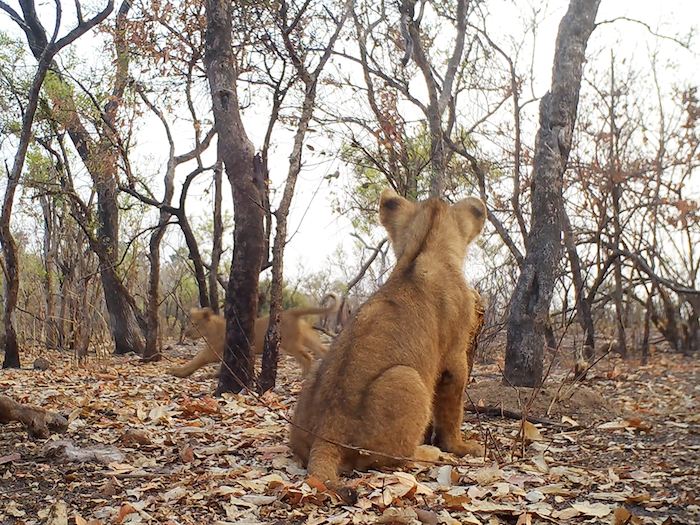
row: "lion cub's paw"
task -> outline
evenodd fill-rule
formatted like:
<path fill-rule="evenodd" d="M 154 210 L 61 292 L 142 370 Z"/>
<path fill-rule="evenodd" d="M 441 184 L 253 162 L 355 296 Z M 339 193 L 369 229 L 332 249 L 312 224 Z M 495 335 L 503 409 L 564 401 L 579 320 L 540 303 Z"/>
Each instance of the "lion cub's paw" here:
<path fill-rule="evenodd" d="M 471 455 L 476 457 L 483 456 L 485 452 L 484 448 L 478 441 L 474 440 L 468 440 L 468 441 L 458 444 L 452 452 L 456 455 L 459 456 Z"/>
<path fill-rule="evenodd" d="M 416 448 L 414 454 L 414 458 L 418 461 L 423 461 L 434 462 L 438 460 L 441 452 L 440 448 L 430 445 L 421 445 Z"/>

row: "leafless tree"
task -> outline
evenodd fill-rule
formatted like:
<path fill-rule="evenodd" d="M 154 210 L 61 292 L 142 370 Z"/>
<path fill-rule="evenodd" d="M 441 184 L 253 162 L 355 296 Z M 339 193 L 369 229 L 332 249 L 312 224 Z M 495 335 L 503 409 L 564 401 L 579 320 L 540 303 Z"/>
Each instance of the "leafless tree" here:
<path fill-rule="evenodd" d="M 526 254 L 512 299 L 508 330 L 504 376 L 507 381 L 516 386 L 538 387 L 543 377 L 545 333 L 549 318 L 549 311 L 556 280 L 556 270 L 561 260 L 561 219 L 563 178 L 572 142 L 587 42 L 593 30 L 599 0 L 571 0 L 569 7 L 560 24 L 556 45 L 551 89 L 540 102 L 540 127 L 536 138 L 532 188 L 532 222 L 526 245 Z"/>
<path fill-rule="evenodd" d="M 5 358 L 3 364 L 3 368 L 20 366 L 14 319 L 19 283 L 19 272 L 16 245 L 10 229 L 10 223 L 15 193 L 20 179 L 31 137 L 31 131 L 38 104 L 41 87 L 57 53 L 107 18 L 113 8 L 113 2 L 109 0 L 105 8 L 95 16 L 87 21 L 83 19 L 80 4 L 77 4 L 78 22 L 77 26 L 62 38 L 58 39 L 61 21 L 61 2 L 56 3 L 56 24 L 50 39 L 39 22 L 34 2 L 22 2 L 23 17 L 4 2 L 0 2 L 0 7 L 25 31 L 38 65 L 30 90 L 27 105 L 24 111 L 19 143 L 11 171 L 8 174 L 8 182 L 5 192 L 0 220 L 0 238 L 4 259 L 3 273 L 4 279 L 3 293 L 4 297 Z"/>

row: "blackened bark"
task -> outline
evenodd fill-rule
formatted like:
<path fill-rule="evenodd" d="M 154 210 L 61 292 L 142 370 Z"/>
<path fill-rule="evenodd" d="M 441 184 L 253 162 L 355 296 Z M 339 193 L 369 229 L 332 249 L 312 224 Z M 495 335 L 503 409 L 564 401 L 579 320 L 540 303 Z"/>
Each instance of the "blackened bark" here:
<path fill-rule="evenodd" d="M 223 0 L 206 0 L 207 21 L 205 65 L 212 95 L 213 112 L 218 135 L 218 150 L 231 185 L 234 205 L 234 250 L 225 305 L 225 316 L 227 320 L 224 360 L 216 394 L 227 392 L 238 392 L 245 388 L 250 389 L 254 379 L 252 346 L 258 299 L 258 282 L 263 253 L 263 211 L 260 193 L 254 170 L 254 148 L 245 131 L 240 115 L 237 94 L 237 71 L 233 54 L 231 4 Z"/>
<path fill-rule="evenodd" d="M 540 127 L 536 138 L 532 190 L 532 223 L 526 244 L 527 252 L 513 296 L 509 319 L 504 376 L 506 381 L 516 386 L 537 387 L 542 381 L 544 358 L 544 337 L 555 280 L 555 270 L 561 258 L 561 220 L 563 176 L 570 151 L 579 95 L 586 45 L 592 31 L 600 0 L 571 0 L 568 10 L 561 22 L 556 44 L 551 91 L 544 96 L 540 105 Z"/>

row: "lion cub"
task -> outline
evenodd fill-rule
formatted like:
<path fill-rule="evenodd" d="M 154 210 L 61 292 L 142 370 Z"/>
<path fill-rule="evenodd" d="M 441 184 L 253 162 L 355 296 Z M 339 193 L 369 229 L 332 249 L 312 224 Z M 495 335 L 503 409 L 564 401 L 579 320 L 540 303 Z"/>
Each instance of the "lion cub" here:
<path fill-rule="evenodd" d="M 292 449 L 308 467 L 308 474 L 331 487 L 337 487 L 339 471 L 397 465 L 402 462 L 377 454 L 364 454 L 338 445 L 344 444 L 397 457 L 414 457 L 432 423 L 432 442 L 443 450 L 459 455 L 483 453 L 477 442 L 463 442 L 460 429 L 463 415 L 463 395 L 470 369 L 472 340 L 478 324 L 477 294 L 468 289 L 463 273 L 467 247 L 483 229 L 486 212 L 484 205 L 478 198 L 469 198 L 451 205 L 434 198 L 416 204 L 387 189 L 380 198 L 380 220 L 388 232 L 398 261 L 386 284 L 363 305 L 350 325 L 341 333 L 319 368 L 306 379 L 294 413 L 290 439 Z"/>
<path fill-rule="evenodd" d="M 326 356 L 327 348 L 321 341 L 315 330 L 305 321 L 301 317 L 308 315 L 320 314 L 325 315 L 336 311 L 338 302 L 337 297 L 333 296 L 334 304 L 328 308 L 312 307 L 287 310 L 280 312 L 280 345 L 284 351 L 293 356 L 303 368 L 303 374 L 307 374 L 313 362 L 313 358 L 306 349 L 312 350 L 316 356 L 321 357 Z M 207 344 L 194 358 L 182 366 L 171 369 L 169 373 L 178 377 L 187 377 L 200 368 L 210 363 L 218 362 L 222 360 L 225 339 L 226 321 L 224 317 L 214 314 L 209 307 L 202 309 L 191 309 L 190 314 L 191 323 L 185 332 L 185 336 L 191 339 L 205 338 Z M 263 351 L 265 335 L 269 325 L 269 315 L 256 319 L 255 326 L 255 344 L 254 351 L 256 355 L 261 355 Z"/>

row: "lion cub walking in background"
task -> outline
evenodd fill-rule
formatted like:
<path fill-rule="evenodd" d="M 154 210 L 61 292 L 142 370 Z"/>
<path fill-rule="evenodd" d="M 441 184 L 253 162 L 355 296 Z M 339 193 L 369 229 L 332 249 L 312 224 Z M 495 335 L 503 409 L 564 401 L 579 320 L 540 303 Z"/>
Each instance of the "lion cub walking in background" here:
<path fill-rule="evenodd" d="M 350 325 L 343 331 L 318 369 L 307 378 L 298 400 L 291 429 L 291 447 L 308 467 L 308 474 L 336 488 L 339 471 L 397 465 L 401 462 L 379 455 L 366 455 L 338 445 L 339 443 L 400 457 L 414 457 L 432 423 L 433 443 L 445 451 L 459 455 L 484 453 L 477 442 L 464 442 L 460 431 L 463 415 L 463 395 L 471 367 L 471 348 L 478 325 L 477 294 L 468 289 L 463 273 L 467 247 L 483 229 L 486 211 L 480 199 L 468 198 L 451 206 L 436 198 L 413 204 L 391 190 L 385 190 L 380 198 L 380 220 L 388 232 L 398 261 L 386 284 L 363 305 Z"/>
<path fill-rule="evenodd" d="M 325 308 L 317 307 L 299 308 L 282 311 L 280 315 L 280 345 L 283 350 L 294 357 L 302 367 L 303 373 L 307 374 L 313 362 L 313 358 L 306 349 L 310 349 L 316 356 L 321 357 L 326 355 L 327 349 L 316 332 L 302 317 L 308 315 L 320 314 L 325 315 L 336 311 L 338 303 L 338 298 L 331 294 L 334 303 L 331 307 Z M 178 377 L 187 377 L 200 368 L 210 363 L 221 362 L 225 341 L 226 321 L 224 317 L 214 314 L 209 307 L 202 309 L 191 309 L 190 314 L 190 325 L 185 332 L 185 336 L 191 339 L 205 338 L 207 344 L 194 358 L 182 366 L 171 369 L 169 373 Z M 263 351 L 265 335 L 269 325 L 269 315 L 256 319 L 255 326 L 255 344 L 254 351 L 256 355 L 261 355 Z"/>

